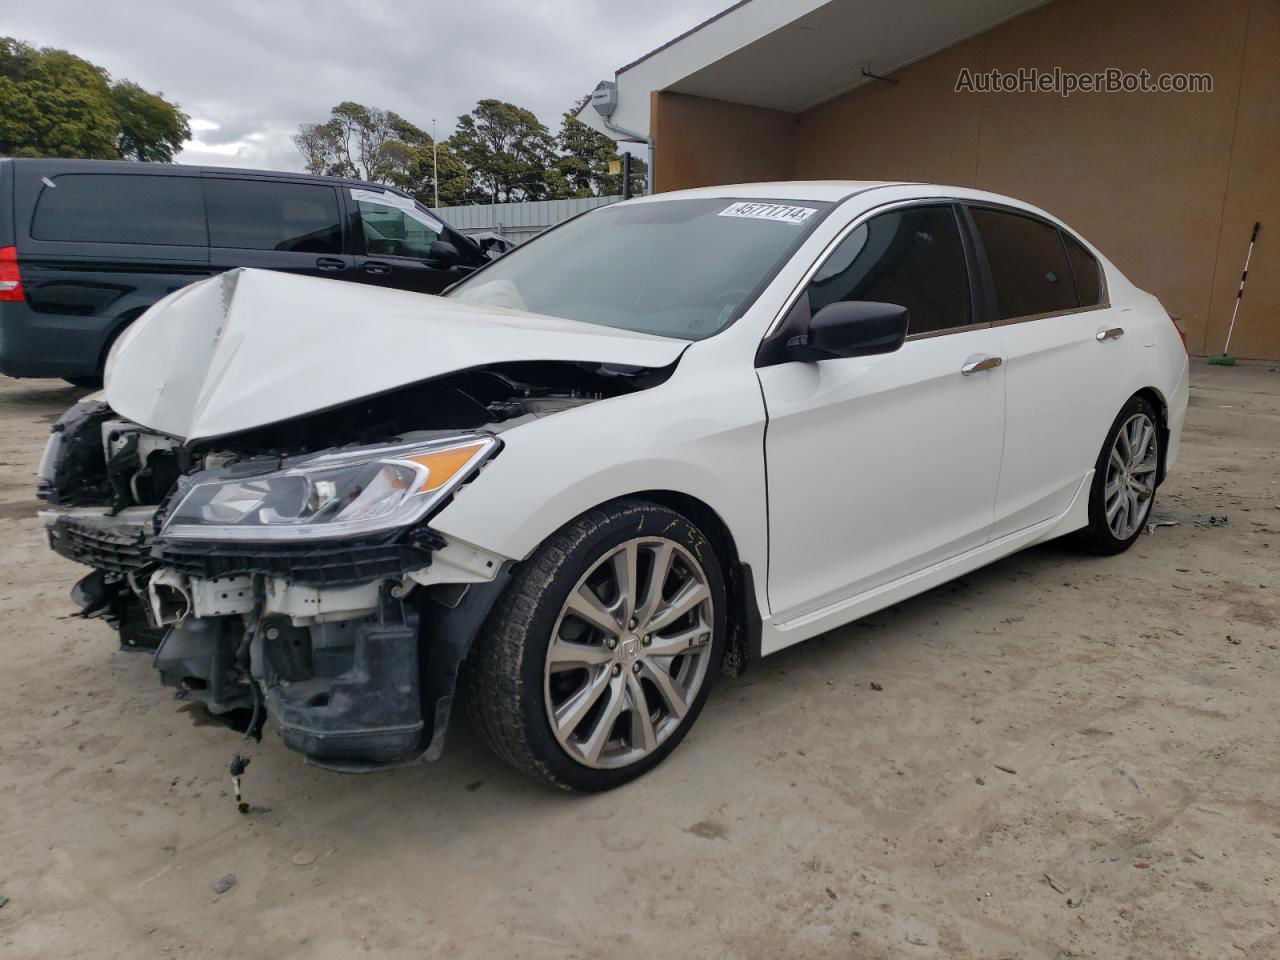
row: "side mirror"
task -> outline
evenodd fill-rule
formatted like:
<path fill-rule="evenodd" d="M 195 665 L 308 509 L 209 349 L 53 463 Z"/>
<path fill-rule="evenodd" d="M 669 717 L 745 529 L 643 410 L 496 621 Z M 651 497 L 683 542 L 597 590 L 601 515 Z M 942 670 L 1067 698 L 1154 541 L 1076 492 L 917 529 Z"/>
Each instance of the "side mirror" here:
<path fill-rule="evenodd" d="M 448 267 L 458 264 L 461 260 L 461 255 L 457 247 L 448 241 L 436 240 L 430 245 L 427 261 L 430 265 Z"/>
<path fill-rule="evenodd" d="M 794 359 L 806 362 L 814 362 L 826 359 L 865 356 L 895 352 L 901 347 L 907 334 L 909 318 L 907 308 L 895 304 L 867 301 L 838 301 L 821 308 L 811 319 L 806 333 L 787 340 L 787 353 Z"/>

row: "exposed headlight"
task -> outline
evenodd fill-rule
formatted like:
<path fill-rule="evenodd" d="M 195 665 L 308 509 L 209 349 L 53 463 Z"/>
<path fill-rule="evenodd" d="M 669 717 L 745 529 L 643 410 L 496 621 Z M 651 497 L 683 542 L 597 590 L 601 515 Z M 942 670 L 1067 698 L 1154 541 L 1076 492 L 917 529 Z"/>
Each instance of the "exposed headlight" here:
<path fill-rule="evenodd" d="M 498 441 L 490 436 L 470 436 L 423 444 L 373 448 L 301 458 L 280 471 L 243 477 L 228 477 L 194 483 L 168 515 L 161 535 L 176 539 L 229 540 L 262 540 L 325 539 L 365 534 L 403 527 L 417 522 L 464 480 L 497 449 Z"/>

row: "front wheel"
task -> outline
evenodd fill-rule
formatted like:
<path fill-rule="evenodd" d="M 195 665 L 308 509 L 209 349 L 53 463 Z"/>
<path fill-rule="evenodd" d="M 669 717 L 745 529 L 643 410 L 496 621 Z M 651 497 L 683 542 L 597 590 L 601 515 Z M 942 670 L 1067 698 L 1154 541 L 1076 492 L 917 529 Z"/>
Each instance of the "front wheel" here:
<path fill-rule="evenodd" d="M 498 755 L 526 773 L 565 788 L 597 792 L 625 783 L 655 766 L 683 739 L 703 707 L 723 649 L 727 607 L 723 572 L 710 542 L 691 520 L 652 502 L 627 500 L 605 505 L 568 524 L 546 541 L 517 571 L 484 627 L 466 668 L 466 699 L 473 726 Z"/>
<path fill-rule="evenodd" d="M 1139 536 L 1150 513 L 1154 498 L 1161 454 L 1157 412 L 1149 401 L 1142 397 L 1134 397 L 1128 401 L 1114 422 L 1098 458 L 1090 493 L 1088 527 L 1080 533 L 1084 545 L 1093 552 L 1109 555 L 1126 551 Z"/>

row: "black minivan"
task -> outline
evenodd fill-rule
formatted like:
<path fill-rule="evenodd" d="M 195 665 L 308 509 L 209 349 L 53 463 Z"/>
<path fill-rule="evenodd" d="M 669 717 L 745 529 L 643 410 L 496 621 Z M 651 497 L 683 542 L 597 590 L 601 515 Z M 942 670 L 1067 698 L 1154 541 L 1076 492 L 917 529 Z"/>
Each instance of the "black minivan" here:
<path fill-rule="evenodd" d="M 356 180 L 225 168 L 94 160 L 0 159 L 0 372 L 15 377 L 61 377 L 85 385 L 99 380 L 111 343 L 132 320 L 165 295 L 186 284 L 234 267 L 257 267 L 436 293 L 488 261 L 487 253 L 409 197 L 389 187 Z"/>

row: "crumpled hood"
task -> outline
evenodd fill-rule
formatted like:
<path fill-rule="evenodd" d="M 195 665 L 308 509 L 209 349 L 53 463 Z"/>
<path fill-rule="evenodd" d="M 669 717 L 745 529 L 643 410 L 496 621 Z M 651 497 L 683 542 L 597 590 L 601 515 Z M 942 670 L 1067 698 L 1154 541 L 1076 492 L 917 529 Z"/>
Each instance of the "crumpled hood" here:
<path fill-rule="evenodd" d="M 339 281 L 243 268 L 192 284 L 161 300 L 132 324 L 114 346 L 105 371 L 106 399 L 116 413 L 145 427 L 188 440 L 215 437 L 293 418 L 452 372 L 498 362 L 556 360 L 661 367 L 676 361 L 688 342 L 503 308 L 460 304 L 444 298 Z"/>

